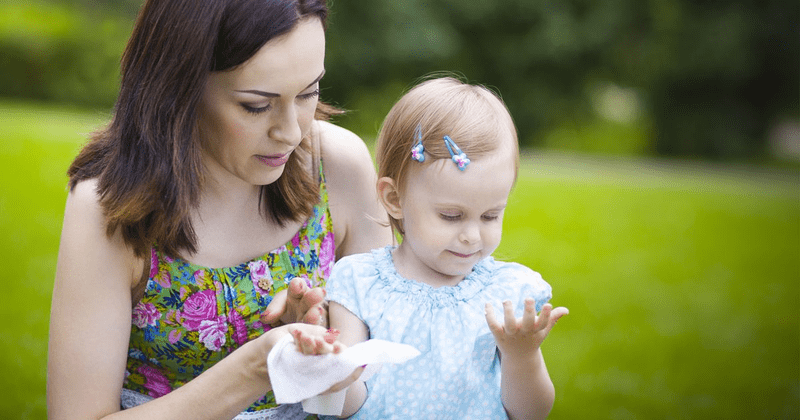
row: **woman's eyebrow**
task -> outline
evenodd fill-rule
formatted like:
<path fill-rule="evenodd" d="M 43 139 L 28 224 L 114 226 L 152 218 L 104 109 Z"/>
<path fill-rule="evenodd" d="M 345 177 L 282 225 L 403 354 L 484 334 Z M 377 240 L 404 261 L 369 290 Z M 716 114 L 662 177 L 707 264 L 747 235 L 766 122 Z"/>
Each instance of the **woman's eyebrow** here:
<path fill-rule="evenodd" d="M 236 90 L 236 92 L 245 93 L 249 93 L 271 98 L 274 97 L 280 97 L 280 95 L 276 93 L 267 92 L 258 90 Z M 325 74 L 325 70 L 323 69 L 322 73 L 313 81 L 307 86 L 303 90 L 307 89 L 320 81 Z"/>

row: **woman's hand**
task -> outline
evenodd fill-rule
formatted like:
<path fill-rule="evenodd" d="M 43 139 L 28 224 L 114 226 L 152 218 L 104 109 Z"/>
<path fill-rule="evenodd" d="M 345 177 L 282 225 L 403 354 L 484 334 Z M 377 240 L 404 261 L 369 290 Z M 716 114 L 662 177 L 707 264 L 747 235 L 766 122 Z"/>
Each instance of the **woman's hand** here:
<path fill-rule="evenodd" d="M 491 304 L 486 303 L 486 320 L 494 336 L 502 356 L 521 357 L 528 355 L 533 355 L 539 348 L 557 321 L 569 312 L 567 308 L 561 307 L 553 309 L 552 305 L 548 303 L 544 305 L 538 317 L 536 315 L 534 299 L 528 297 L 525 301 L 525 309 L 522 318 L 515 318 L 513 304 L 509 301 L 503 301 L 504 313 L 504 323 L 500 323 L 496 318 Z"/>
<path fill-rule="evenodd" d="M 327 304 L 324 289 L 319 287 L 311 288 L 300 278 L 294 278 L 288 288 L 277 293 L 261 317 L 262 322 L 273 326 L 277 326 L 299 322 L 327 327 L 328 323 Z"/>

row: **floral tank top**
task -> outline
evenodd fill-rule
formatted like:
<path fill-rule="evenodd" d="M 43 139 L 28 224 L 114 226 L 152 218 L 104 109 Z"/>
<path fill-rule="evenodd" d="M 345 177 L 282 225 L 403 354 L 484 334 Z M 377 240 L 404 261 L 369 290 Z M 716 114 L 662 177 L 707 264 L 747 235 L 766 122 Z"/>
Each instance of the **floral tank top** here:
<path fill-rule="evenodd" d="M 151 268 L 143 296 L 133 309 L 131 333 L 123 392 L 123 397 L 132 390 L 137 395 L 158 398 L 187 383 L 248 341 L 254 339 L 269 330 L 271 326 L 260 323 L 260 316 L 277 292 L 286 289 L 291 280 L 297 277 L 304 279 L 310 287 L 323 286 L 330 273 L 335 260 L 335 244 L 324 177 L 320 178 L 320 202 L 314 206 L 312 215 L 288 243 L 260 257 L 233 267 L 219 268 L 206 268 L 178 258 L 172 258 L 162 253 L 154 246 L 151 252 Z M 250 406 L 244 414 L 259 412 L 277 406 L 271 391 Z"/>

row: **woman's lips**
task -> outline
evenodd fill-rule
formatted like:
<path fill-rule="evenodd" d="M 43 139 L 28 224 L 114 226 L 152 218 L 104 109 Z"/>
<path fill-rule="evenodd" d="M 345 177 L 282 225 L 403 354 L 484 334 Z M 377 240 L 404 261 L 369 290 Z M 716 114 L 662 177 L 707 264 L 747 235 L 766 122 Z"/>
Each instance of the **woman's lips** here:
<path fill-rule="evenodd" d="M 256 155 L 256 158 L 266 165 L 272 167 L 278 167 L 284 165 L 288 160 L 290 153 L 275 155 Z"/>

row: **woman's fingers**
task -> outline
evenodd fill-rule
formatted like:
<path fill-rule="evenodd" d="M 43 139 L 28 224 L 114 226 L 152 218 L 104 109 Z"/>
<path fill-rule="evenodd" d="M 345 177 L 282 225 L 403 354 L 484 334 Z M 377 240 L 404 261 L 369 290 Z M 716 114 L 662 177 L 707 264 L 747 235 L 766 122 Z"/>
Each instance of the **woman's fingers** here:
<path fill-rule="evenodd" d="M 276 326 L 281 323 L 286 324 L 301 321 L 299 314 L 304 314 L 306 311 L 300 312 L 300 302 L 304 295 L 307 285 L 300 278 L 295 278 L 290 283 L 287 289 L 277 292 L 273 297 L 271 302 L 261 316 L 261 321 L 272 326 Z"/>
<path fill-rule="evenodd" d="M 279 321 L 286 309 L 287 291 L 283 290 L 274 295 L 271 301 L 264 312 L 261 315 L 261 322 L 269 325 L 273 325 Z"/>
<path fill-rule="evenodd" d="M 318 287 L 316 288 L 308 289 L 299 303 L 300 313 L 305 313 L 301 321 L 308 324 L 318 325 L 326 327 L 328 323 L 327 301 L 324 300 L 326 294 L 324 289 Z"/>
<path fill-rule="evenodd" d="M 326 293 L 323 288 L 310 288 L 302 278 L 294 278 L 286 289 L 276 293 L 272 300 L 260 317 L 263 323 L 275 326 L 280 323 L 285 324 L 300 322 L 323 326 L 327 325 Z"/>
<path fill-rule="evenodd" d="M 300 300 L 302 305 L 306 308 L 310 308 L 317 305 L 323 303 L 326 295 L 326 293 L 324 289 L 320 287 L 311 288 L 305 287 L 303 293 Z"/>

